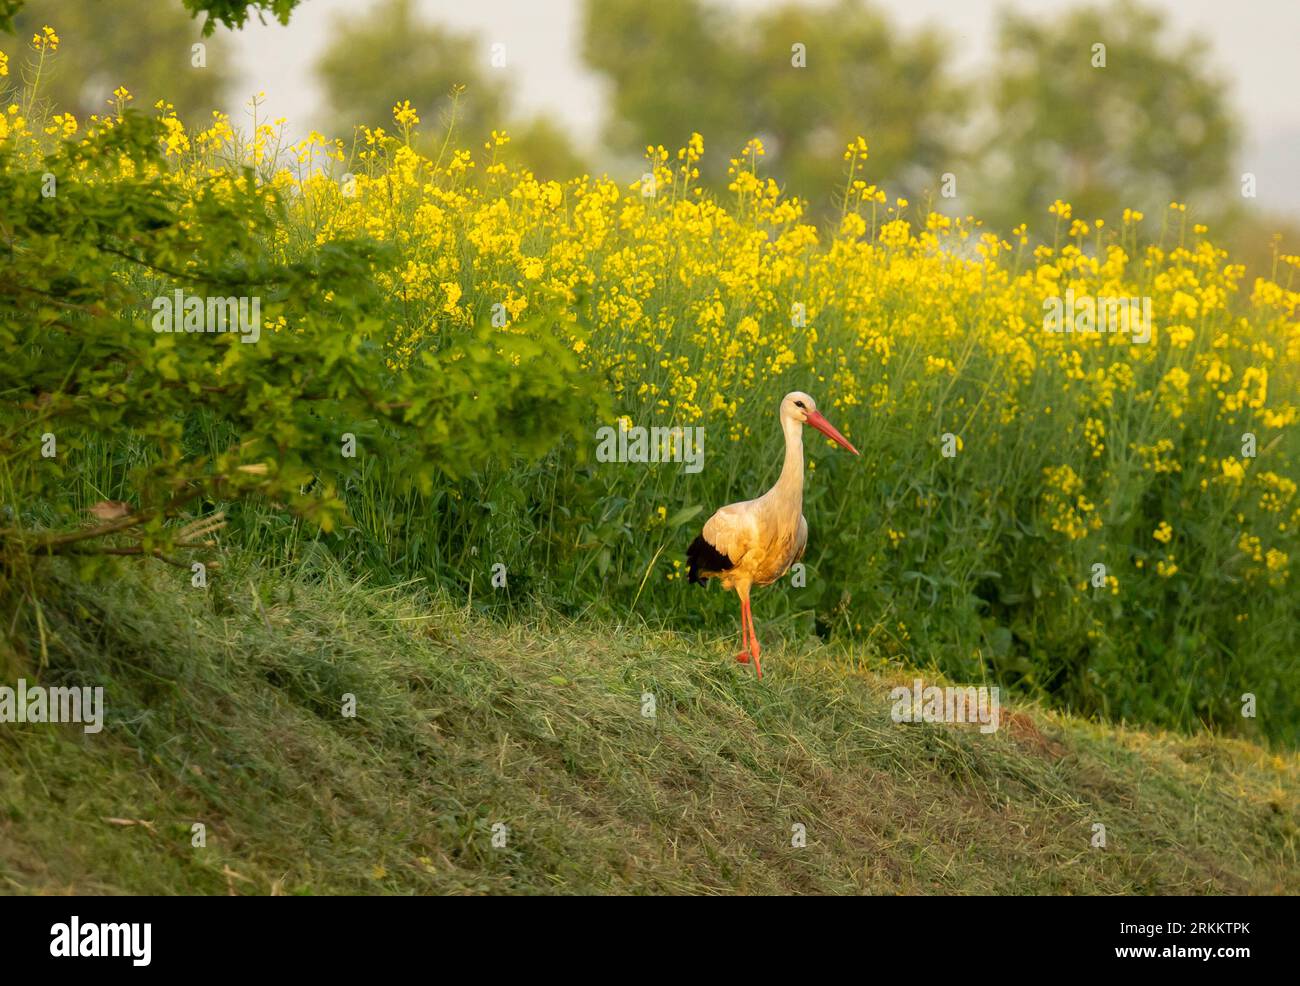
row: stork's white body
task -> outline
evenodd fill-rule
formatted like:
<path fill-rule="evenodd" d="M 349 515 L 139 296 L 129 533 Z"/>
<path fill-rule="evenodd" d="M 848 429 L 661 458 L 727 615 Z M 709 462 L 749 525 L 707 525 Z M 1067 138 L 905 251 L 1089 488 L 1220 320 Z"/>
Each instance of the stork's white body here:
<path fill-rule="evenodd" d="M 777 581 L 804 555 L 809 531 L 802 510 L 804 476 L 802 423 L 782 416 L 782 426 L 785 437 L 785 458 L 781 474 L 774 486 L 761 497 L 721 507 L 705 524 L 702 532 L 705 539 L 735 564 L 730 570 L 704 573 L 719 578 L 724 588 L 745 591 L 752 585 L 765 586 Z"/>
<path fill-rule="evenodd" d="M 809 530 L 802 512 L 804 475 L 802 425 L 809 424 L 857 455 L 857 450 L 818 412 L 811 396 L 795 391 L 782 399 L 779 415 L 786 446 L 783 467 L 774 487 L 758 498 L 724 506 L 712 515 L 688 550 L 690 582 L 700 582 L 717 577 L 726 589 L 736 591 L 742 607 L 742 650 L 736 659 L 747 663 L 751 657 L 761 678 L 760 649 L 753 627 L 749 598 L 750 587 L 770 584 L 781 578 L 804 554 Z"/>

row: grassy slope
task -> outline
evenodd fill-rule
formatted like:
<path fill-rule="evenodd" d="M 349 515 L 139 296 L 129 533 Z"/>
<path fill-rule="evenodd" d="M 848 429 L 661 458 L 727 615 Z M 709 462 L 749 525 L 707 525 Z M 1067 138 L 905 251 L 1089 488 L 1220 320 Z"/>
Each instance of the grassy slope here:
<path fill-rule="evenodd" d="M 264 606 L 254 606 L 248 578 L 230 571 L 213 589 L 191 590 L 183 573 L 126 564 L 106 587 L 63 583 L 43 599 L 50 659 L 44 682 L 95 680 L 106 685 L 110 721 L 102 734 L 86 737 L 78 727 L 0 726 L 0 888 L 7 892 L 284 893 L 570 892 L 1173 893 L 1297 892 L 1298 758 L 1207 736 L 1183 738 L 1094 725 L 1022 706 L 995 737 L 965 727 L 892 724 L 886 689 L 901 682 L 854 670 L 844 651 L 810 644 L 770 647 L 761 684 L 731 659 L 732 643 L 634 628 L 540 623 L 505 627 L 399 590 L 377 591 L 328 575 L 313 583 L 262 579 Z M 190 824 L 207 824 L 207 848 L 190 848 Z M 359 698 L 357 719 L 338 715 L 345 691 Z M 491 848 L 491 825 L 509 825 L 508 847 Z M 1108 848 L 1090 848 L 1093 822 L 1107 825 Z M 642 692 L 657 695 L 657 718 L 641 717 Z M 794 822 L 807 825 L 807 848 L 790 847 Z"/>

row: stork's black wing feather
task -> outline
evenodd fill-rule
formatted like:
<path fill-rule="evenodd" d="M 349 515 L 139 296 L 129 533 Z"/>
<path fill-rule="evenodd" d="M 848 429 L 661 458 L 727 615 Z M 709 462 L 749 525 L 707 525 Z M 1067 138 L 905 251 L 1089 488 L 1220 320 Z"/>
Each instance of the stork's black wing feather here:
<path fill-rule="evenodd" d="M 687 549 L 688 567 L 688 576 L 691 583 L 703 584 L 708 576 L 704 573 L 714 574 L 728 571 L 734 567 L 734 562 L 705 539 L 702 534 L 697 536 Z"/>

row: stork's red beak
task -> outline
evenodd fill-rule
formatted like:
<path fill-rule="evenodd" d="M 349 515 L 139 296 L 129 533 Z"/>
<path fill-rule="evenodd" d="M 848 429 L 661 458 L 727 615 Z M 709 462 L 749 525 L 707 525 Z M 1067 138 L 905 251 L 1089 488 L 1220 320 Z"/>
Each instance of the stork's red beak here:
<path fill-rule="evenodd" d="M 832 440 L 855 455 L 861 455 L 858 451 L 823 415 L 816 411 L 807 411 L 806 423 L 824 434 Z"/>

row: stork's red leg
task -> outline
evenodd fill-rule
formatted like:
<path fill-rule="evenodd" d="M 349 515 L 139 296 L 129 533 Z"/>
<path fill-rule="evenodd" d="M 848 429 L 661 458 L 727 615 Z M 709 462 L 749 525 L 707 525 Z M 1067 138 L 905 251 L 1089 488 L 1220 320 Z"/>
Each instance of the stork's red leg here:
<path fill-rule="evenodd" d="M 760 659 L 761 648 L 757 639 L 753 624 L 752 615 L 752 611 L 746 599 L 745 608 L 745 616 L 748 626 L 748 631 L 750 642 L 750 649 L 756 669 L 757 678 L 761 680 L 762 674 Z"/>
<path fill-rule="evenodd" d="M 746 649 L 737 655 L 737 660 L 746 663 L 752 658 L 755 664 L 758 679 L 762 677 L 761 666 L 759 659 L 760 650 L 753 626 L 752 613 L 749 597 L 749 585 L 736 588 L 741 601 L 742 633 L 743 645 Z"/>
<path fill-rule="evenodd" d="M 735 659 L 741 663 L 749 663 L 751 655 L 749 649 L 747 629 L 742 614 L 742 644 L 740 652 L 736 654 Z"/>
<path fill-rule="evenodd" d="M 736 656 L 737 661 L 743 663 L 748 663 L 750 659 L 750 652 L 748 632 L 748 623 L 746 616 L 748 605 L 748 600 L 743 594 L 740 599 L 741 603 L 741 615 L 742 647 L 740 652 Z"/>

